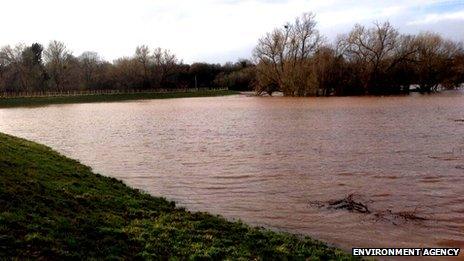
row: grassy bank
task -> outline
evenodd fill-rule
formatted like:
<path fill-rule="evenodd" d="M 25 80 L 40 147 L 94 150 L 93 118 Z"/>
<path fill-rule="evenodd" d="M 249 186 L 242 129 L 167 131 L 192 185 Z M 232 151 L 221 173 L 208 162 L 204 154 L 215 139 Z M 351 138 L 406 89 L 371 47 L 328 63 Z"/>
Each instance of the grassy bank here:
<path fill-rule="evenodd" d="M 162 198 L 157 198 L 128 187 L 118 180 L 92 173 L 89 168 L 63 156 L 44 146 L 0 133 L 0 260 L 5 257 L 34 258 L 48 257 L 52 259 L 75 258 L 112 258 L 121 257 L 127 259 L 138 257 L 147 259 L 171 256 L 194 258 L 195 257 L 246 259 L 271 257 L 278 259 L 292 258 L 351 259 L 349 255 L 311 239 L 251 227 L 239 222 L 230 222 L 220 217 L 204 213 L 191 213 Z"/>
<path fill-rule="evenodd" d="M 214 90 L 210 91 L 181 92 L 171 93 L 144 93 L 122 94 L 100 94 L 92 95 L 70 96 L 39 97 L 9 98 L 0 98 L 0 108 L 4 108 L 26 106 L 37 106 L 51 104 L 81 103 L 102 102 L 109 102 L 133 100 L 148 99 L 184 98 L 187 97 L 204 97 L 221 96 L 237 94 L 240 92 L 225 90 Z"/>

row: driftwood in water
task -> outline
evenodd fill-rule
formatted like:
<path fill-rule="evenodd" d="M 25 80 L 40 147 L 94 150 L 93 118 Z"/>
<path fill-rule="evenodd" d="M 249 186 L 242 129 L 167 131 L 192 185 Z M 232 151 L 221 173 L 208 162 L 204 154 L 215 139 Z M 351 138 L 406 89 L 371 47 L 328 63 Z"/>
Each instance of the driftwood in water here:
<path fill-rule="evenodd" d="M 364 204 L 360 202 L 356 202 L 353 198 L 354 194 L 351 194 L 346 197 L 342 199 L 330 201 L 328 202 L 329 208 L 338 209 L 344 209 L 355 212 L 364 213 L 371 213 L 367 206 Z"/>
<path fill-rule="evenodd" d="M 390 222 L 395 225 L 398 225 L 398 220 L 405 222 L 410 221 L 411 221 L 421 222 L 429 219 L 426 218 L 421 216 L 416 215 L 416 210 L 412 211 L 408 211 L 394 212 L 392 210 L 388 209 L 385 211 L 380 211 L 375 213 L 374 216 L 376 217 L 376 221 L 385 221 Z"/>
<path fill-rule="evenodd" d="M 342 199 L 335 200 L 331 200 L 326 202 L 316 201 L 311 201 L 309 205 L 314 206 L 321 208 L 322 207 L 326 207 L 329 209 L 345 209 L 349 211 L 368 214 L 371 213 L 368 207 L 364 204 L 360 202 L 355 201 L 353 198 L 354 198 L 354 194 L 351 194 L 346 197 Z"/>
<path fill-rule="evenodd" d="M 309 206 L 313 206 L 321 208 L 325 207 L 328 209 L 332 209 L 341 210 L 341 209 L 364 214 L 373 214 L 378 221 L 380 220 L 392 222 L 394 225 L 398 225 L 396 221 L 400 220 L 407 221 L 424 221 L 429 219 L 422 216 L 417 215 L 417 208 L 412 211 L 406 211 L 394 212 L 389 209 L 381 211 L 371 211 L 366 204 L 362 203 L 358 201 L 354 200 L 354 194 L 351 194 L 342 199 L 335 200 L 331 200 L 326 202 L 318 201 L 311 201 Z"/>
<path fill-rule="evenodd" d="M 427 220 L 427 218 L 420 216 L 417 215 L 417 209 L 416 207 L 413 211 L 409 211 L 393 212 L 390 211 L 392 214 L 400 218 L 402 218 L 405 220 L 413 220 L 420 221 Z"/>

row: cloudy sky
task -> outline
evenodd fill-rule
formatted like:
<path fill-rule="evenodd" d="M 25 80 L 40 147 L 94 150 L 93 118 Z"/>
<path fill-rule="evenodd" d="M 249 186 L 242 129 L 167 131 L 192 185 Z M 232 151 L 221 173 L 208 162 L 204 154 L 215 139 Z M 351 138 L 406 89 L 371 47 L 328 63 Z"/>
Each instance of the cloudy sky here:
<path fill-rule="evenodd" d="M 457 40 L 464 40 L 464 0 L 445 1 L 439 0 L 387 0 L 383 1 L 363 0 L 124 0 L 41 0 L 1 0 L 2 11 L 0 22 L 2 29 L 0 35 L 0 46 L 21 42 L 27 44 L 38 42 L 45 44 L 54 39 L 62 41 L 77 55 L 85 51 L 96 51 L 104 58 L 110 61 L 118 57 L 133 55 L 136 45 L 145 44 L 154 48 L 159 46 L 170 49 L 186 62 L 203 61 L 221 63 L 249 57 L 257 39 L 265 33 L 292 20 L 301 13 L 311 11 L 316 13 L 320 31 L 331 41 L 337 34 L 347 32 L 355 23 L 370 24 L 374 21 L 383 21 L 388 20 L 403 32 L 414 33 L 427 30 L 439 32 L 447 37 Z"/>

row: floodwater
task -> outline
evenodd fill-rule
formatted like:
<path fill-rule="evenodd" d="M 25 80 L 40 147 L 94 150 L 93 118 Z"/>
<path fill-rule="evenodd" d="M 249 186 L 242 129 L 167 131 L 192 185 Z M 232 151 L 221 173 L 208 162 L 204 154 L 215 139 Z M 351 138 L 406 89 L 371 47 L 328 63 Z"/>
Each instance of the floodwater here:
<path fill-rule="evenodd" d="M 193 211 L 206 211 L 233 219 L 240 219 L 251 224 L 307 235 L 329 242 L 346 249 L 353 247 L 464 247 L 464 92 L 448 92 L 437 95 L 414 95 L 398 97 L 340 97 L 318 98 L 252 97 L 239 96 L 138 101 L 128 102 L 58 105 L 32 108 L 0 109 L 0 131 L 46 144 L 66 155 L 92 167 L 96 172 L 123 180 L 126 184 L 146 191 L 156 196 L 163 196 Z M 355 199 L 369 207 L 371 214 L 356 213 L 341 209 L 330 209 L 313 203 L 343 198 L 353 193 Z M 411 219 L 399 214 L 407 211 Z"/>

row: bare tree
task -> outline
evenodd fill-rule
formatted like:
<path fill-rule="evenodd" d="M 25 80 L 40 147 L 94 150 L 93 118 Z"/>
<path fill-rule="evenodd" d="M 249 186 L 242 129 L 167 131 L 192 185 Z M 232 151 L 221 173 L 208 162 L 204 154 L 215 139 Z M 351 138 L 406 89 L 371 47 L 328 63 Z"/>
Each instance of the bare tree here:
<path fill-rule="evenodd" d="M 311 74 L 313 75 L 311 78 L 318 91 L 318 95 L 320 90 L 322 96 L 328 96 L 337 89 L 339 85 L 343 84 L 342 79 L 343 78 L 342 71 L 342 63 L 341 56 L 337 55 L 335 49 L 330 46 L 323 46 L 318 49 L 313 57 L 311 62 L 312 70 Z"/>
<path fill-rule="evenodd" d="M 160 48 L 156 48 L 153 53 L 153 57 L 155 69 L 155 71 L 157 74 L 157 81 L 159 86 L 163 86 L 166 82 L 167 77 L 174 71 L 176 67 L 180 62 L 176 56 L 172 53 L 169 50 Z"/>
<path fill-rule="evenodd" d="M 315 16 L 311 13 L 306 13 L 297 18 L 293 24 L 289 23 L 282 28 L 276 29 L 272 32 L 265 35 L 263 38 L 259 39 L 258 44 L 254 50 L 253 56 L 257 65 L 258 81 L 258 92 L 263 88 L 259 84 L 276 85 L 286 95 L 296 95 L 303 96 L 312 93 L 310 82 L 306 79 L 310 69 L 309 63 L 309 59 L 314 53 L 322 42 L 322 38 L 316 28 Z"/>
<path fill-rule="evenodd" d="M 0 65 L 1 75 L 3 80 L 3 84 L 4 88 L 26 90 L 27 88 L 27 82 L 25 77 L 23 68 L 22 63 L 22 55 L 25 48 L 24 44 L 19 44 L 14 47 L 9 46 L 4 46 L 0 51 Z"/>
<path fill-rule="evenodd" d="M 422 33 L 416 37 L 416 42 L 418 50 L 416 58 L 417 62 L 416 73 L 417 71 L 417 78 L 420 89 L 425 92 L 437 91 L 440 84 L 444 84 L 448 79 L 452 78 L 453 71 L 452 70 L 454 58 L 458 56 L 462 49 L 460 45 L 454 42 L 448 40 L 444 40 L 440 35 L 431 33 Z"/>
<path fill-rule="evenodd" d="M 50 76 L 53 83 L 55 89 L 58 90 L 63 91 L 68 76 L 70 71 L 69 62 L 71 56 L 71 52 L 67 49 L 64 43 L 57 41 L 51 41 L 46 49 L 45 48 L 44 55 L 45 61 L 49 76 Z"/>
<path fill-rule="evenodd" d="M 113 62 L 113 66 L 110 75 L 113 81 L 118 89 L 128 90 L 129 89 L 137 89 L 141 86 L 139 85 L 140 81 L 140 77 L 137 65 L 138 62 L 131 58 L 124 57 L 118 59 Z"/>
<path fill-rule="evenodd" d="M 85 87 L 88 88 L 95 82 L 97 75 L 97 71 L 99 66 L 102 62 L 102 60 L 96 52 L 89 52 L 89 51 L 81 54 L 78 58 L 78 60 L 80 64 L 81 73 Z"/>
<path fill-rule="evenodd" d="M 145 45 L 141 45 L 136 48 L 135 57 L 135 59 L 142 69 L 143 85 L 144 88 L 148 88 L 150 84 L 150 68 L 152 64 L 153 56 L 150 54 L 149 47 Z"/>
<path fill-rule="evenodd" d="M 388 94 L 407 92 L 412 84 L 418 84 L 423 92 L 437 91 L 441 88 L 455 88 L 464 82 L 464 44 L 444 39 L 438 34 L 424 33 L 417 36 L 400 34 L 390 23 L 376 23 L 370 27 L 357 25 L 347 34 L 342 36 L 332 45 L 327 43 L 317 30 L 315 16 L 311 13 L 306 13 L 291 22 L 266 34 L 261 38 L 253 52 L 253 60 L 235 63 L 217 64 L 202 63 L 184 64 L 170 50 L 160 48 L 152 49 L 145 45 L 138 46 L 133 56 L 117 59 L 112 63 L 104 61 L 95 52 L 85 52 L 76 59 L 62 42 L 51 41 L 44 52 L 41 44 L 6 46 L 0 49 L 0 90 L 7 92 L 68 90 L 87 89 L 120 89 L 131 90 L 145 88 L 162 87 L 168 89 L 191 87 L 228 87 L 235 90 L 248 90 L 250 84 L 259 93 L 281 91 L 288 96 Z"/>
<path fill-rule="evenodd" d="M 42 51 L 42 45 L 35 43 L 30 46 L 26 46 L 23 44 L 19 44 L 14 47 L 6 46 L 0 50 L 0 85 L 5 86 L 2 88 L 17 89 L 24 91 L 30 91 L 40 89 L 44 81 L 44 74 L 41 57 Z"/>
<path fill-rule="evenodd" d="M 378 85 L 383 72 L 391 67 L 389 63 L 394 63 L 395 49 L 399 40 L 399 33 L 390 23 L 386 22 L 382 24 L 376 22 L 373 27 L 368 29 L 360 25 L 356 25 L 352 31 L 343 39 L 344 49 L 347 59 L 353 62 L 361 64 L 360 68 L 362 68 L 362 83 L 366 92 L 369 92 L 378 88 Z"/>

